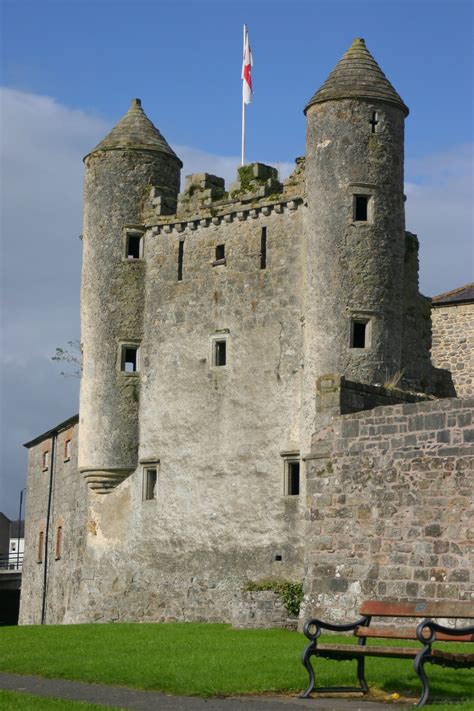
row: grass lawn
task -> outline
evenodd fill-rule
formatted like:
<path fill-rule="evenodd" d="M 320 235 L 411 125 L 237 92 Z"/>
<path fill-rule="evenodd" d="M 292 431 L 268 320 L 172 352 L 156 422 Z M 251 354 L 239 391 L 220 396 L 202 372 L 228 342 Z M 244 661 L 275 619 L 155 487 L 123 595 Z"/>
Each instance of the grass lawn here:
<path fill-rule="evenodd" d="M 278 692 L 299 692 L 305 688 L 308 677 L 298 658 L 307 640 L 302 634 L 283 630 L 234 630 L 229 625 L 188 623 L 184 624 L 115 624 L 8 627 L 0 628 L 0 670 L 9 672 L 157 690 L 173 694 L 208 696 Z M 427 665 L 432 697 L 437 703 L 428 708 L 473 711 L 474 676 L 471 670 L 450 670 Z M 391 659 L 368 659 L 366 664 L 368 684 L 389 694 L 394 692 L 415 697 L 419 695 L 421 687 L 410 661 Z M 317 659 L 315 665 L 318 682 L 322 685 L 355 684 L 355 662 L 344 664 Z M 450 648 L 473 652 L 474 645 L 450 644 Z M 331 641 L 351 641 L 349 636 L 336 638 L 331 635 Z"/>
<path fill-rule="evenodd" d="M 0 690 L 0 708 L 4 711 L 80 711 L 121 711 L 115 707 L 91 704 L 83 702 L 70 701 L 36 696 L 29 694 Z"/>

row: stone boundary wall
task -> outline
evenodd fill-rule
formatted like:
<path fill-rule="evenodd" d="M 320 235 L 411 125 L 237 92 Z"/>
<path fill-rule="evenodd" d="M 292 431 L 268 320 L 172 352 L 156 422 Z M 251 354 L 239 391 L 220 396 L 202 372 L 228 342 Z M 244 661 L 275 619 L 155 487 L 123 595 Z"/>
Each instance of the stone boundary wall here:
<path fill-rule="evenodd" d="M 264 590 L 266 591 L 252 591 L 235 593 L 232 612 L 232 626 L 235 628 L 283 628 L 292 630 L 296 630 L 298 622 L 297 618 L 289 616 L 282 599 L 276 592 Z"/>
<path fill-rule="evenodd" d="M 452 305 L 432 308 L 432 342 L 431 355 L 433 363 L 437 367 L 446 369 L 451 372 L 457 396 L 465 398 L 474 396 L 474 304 L 454 304 Z"/>
<path fill-rule="evenodd" d="M 334 418 L 332 425 L 316 433 L 313 439 L 313 451 L 306 461 L 307 524 L 305 566 L 305 595 L 300 620 L 314 615 L 329 619 L 352 618 L 363 598 L 390 599 L 467 600 L 474 599 L 474 453 L 473 400 L 446 399 L 437 401 L 398 405 Z"/>
<path fill-rule="evenodd" d="M 420 393 L 411 392 L 396 388 L 389 388 L 352 381 L 347 379 L 341 374 L 331 373 L 319 377 L 316 382 L 316 400 L 317 422 L 319 426 L 330 422 L 334 416 L 353 413 L 366 410 L 371 410 L 376 407 L 406 403 L 420 402 L 428 400 L 430 396 Z"/>

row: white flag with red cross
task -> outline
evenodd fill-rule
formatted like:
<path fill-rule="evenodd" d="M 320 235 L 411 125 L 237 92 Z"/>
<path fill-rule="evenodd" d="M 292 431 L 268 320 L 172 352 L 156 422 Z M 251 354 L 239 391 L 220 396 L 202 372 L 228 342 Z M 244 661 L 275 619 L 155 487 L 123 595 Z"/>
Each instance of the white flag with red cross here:
<path fill-rule="evenodd" d="M 243 92 L 243 101 L 245 105 L 251 103 L 252 97 L 252 89 L 251 68 L 253 65 L 253 60 L 251 48 L 249 43 L 248 30 L 246 25 L 244 25 L 244 36 L 243 59 L 242 70 Z"/>

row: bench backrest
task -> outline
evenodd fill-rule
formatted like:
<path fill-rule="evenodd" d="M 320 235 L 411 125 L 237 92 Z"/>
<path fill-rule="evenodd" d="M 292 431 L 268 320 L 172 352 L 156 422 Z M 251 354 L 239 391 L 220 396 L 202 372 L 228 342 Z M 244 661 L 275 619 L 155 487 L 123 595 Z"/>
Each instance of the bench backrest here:
<path fill-rule="evenodd" d="M 416 602 L 398 601 L 376 601 L 370 600 L 362 603 L 359 611 L 361 615 L 368 616 L 395 617 L 436 618 L 450 618 L 467 619 L 474 618 L 474 602 L 466 601 L 438 601 L 434 602 L 421 600 Z"/>

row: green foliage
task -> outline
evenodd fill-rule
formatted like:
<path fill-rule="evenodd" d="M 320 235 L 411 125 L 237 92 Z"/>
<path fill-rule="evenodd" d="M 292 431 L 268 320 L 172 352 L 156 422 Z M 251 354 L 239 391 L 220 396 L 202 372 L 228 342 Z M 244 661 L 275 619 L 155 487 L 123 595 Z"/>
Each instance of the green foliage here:
<path fill-rule="evenodd" d="M 299 616 L 300 607 L 303 597 L 303 584 L 284 580 L 265 579 L 260 581 L 250 581 L 244 586 L 244 591 L 264 591 L 269 590 L 274 592 L 280 596 L 284 603 L 285 607 L 290 615 L 295 616 Z"/>
<path fill-rule="evenodd" d="M 7 691 L 0 689 L 0 706 L 3 711 L 86 711 L 121 711 L 118 707 L 106 706 L 77 701 L 69 701 L 59 698 L 41 697 L 21 692 L 17 692 Z"/>
<path fill-rule="evenodd" d="M 243 189 L 249 189 L 252 182 L 256 181 L 255 180 L 253 169 L 253 165 L 251 164 L 249 165 L 245 165 L 238 168 L 239 181 Z"/>
<path fill-rule="evenodd" d="M 300 661 L 300 654 L 307 641 L 301 633 L 278 629 L 260 630 L 236 630 L 225 624 L 174 623 L 170 624 L 114 624 L 23 626 L 0 627 L 0 670 L 18 674 L 27 674 L 144 689 L 155 689 L 170 694 L 196 695 L 205 697 L 272 692 L 300 693 L 306 686 L 308 677 Z M 430 711 L 471 711 L 474 694 L 474 677 L 469 670 L 446 669 L 430 665 L 428 672 L 433 697 L 439 704 L 429 706 Z M 378 658 L 367 660 L 367 678 L 370 684 L 388 694 L 395 692 L 416 698 L 420 693 L 420 683 L 411 660 Z M 319 659 L 315 661 L 320 685 L 353 685 L 356 677 L 354 665 Z M 320 640 L 335 643 L 357 643 L 353 635 L 332 635 Z M 455 652 L 472 653 L 473 644 L 449 644 L 442 647 Z M 393 645 L 404 646 L 403 640 Z"/>

